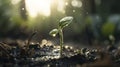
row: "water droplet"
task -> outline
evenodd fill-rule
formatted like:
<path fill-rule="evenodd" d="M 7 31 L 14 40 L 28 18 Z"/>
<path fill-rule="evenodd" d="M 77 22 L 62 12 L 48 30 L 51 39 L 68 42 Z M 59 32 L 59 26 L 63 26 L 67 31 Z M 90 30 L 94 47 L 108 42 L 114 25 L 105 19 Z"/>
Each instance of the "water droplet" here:
<path fill-rule="evenodd" d="M 25 10 L 23 7 L 22 10 Z"/>
<path fill-rule="evenodd" d="M 88 14 L 88 12 L 85 13 Z"/>
<path fill-rule="evenodd" d="M 47 67 L 50 67 L 50 64 L 48 64 Z"/>
<path fill-rule="evenodd" d="M 57 36 L 55 35 L 57 34 L 52 34 L 53 37 Z"/>
<path fill-rule="evenodd" d="M 66 2 L 65 4 L 67 7 L 68 3 L 68 2 Z"/>
<path fill-rule="evenodd" d="M 73 0 L 71 3 L 73 7 L 78 7 L 78 8 L 82 7 L 82 2 L 78 0 Z"/>
<path fill-rule="evenodd" d="M 75 12 L 75 10 L 72 11 Z"/>
<path fill-rule="evenodd" d="M 109 39 L 111 40 L 115 40 L 114 36 L 113 35 L 109 35 Z"/>
<path fill-rule="evenodd" d="M 70 47 L 70 49 L 73 49 L 73 47 Z"/>
<path fill-rule="evenodd" d="M 53 29 L 52 32 L 51 30 L 49 34 L 54 37 L 57 35 L 58 31 L 58 29 Z"/>
<path fill-rule="evenodd" d="M 67 49 L 69 46 L 66 45 L 65 48 Z"/>

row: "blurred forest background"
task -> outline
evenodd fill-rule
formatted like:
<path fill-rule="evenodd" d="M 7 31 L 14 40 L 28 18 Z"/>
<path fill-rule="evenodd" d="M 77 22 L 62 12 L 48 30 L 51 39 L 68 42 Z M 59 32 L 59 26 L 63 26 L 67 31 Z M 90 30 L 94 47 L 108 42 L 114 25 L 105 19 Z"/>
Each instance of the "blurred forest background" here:
<path fill-rule="evenodd" d="M 93 42 L 103 42 L 109 40 L 109 36 L 111 35 L 114 36 L 116 42 L 119 42 L 120 36 L 120 4 L 120 0 L 0 0 L 0 39 L 5 38 L 21 39 L 25 39 L 28 38 L 31 33 L 35 31 L 38 31 L 37 35 L 33 38 L 35 39 L 41 41 L 39 40 L 46 39 L 55 39 L 50 36 L 49 35 L 49 31 L 57 27 L 57 25 L 60 19 L 66 16 L 73 16 L 74 18 L 73 22 L 68 27 L 64 29 L 64 35 L 65 41 L 69 41 L 78 42 L 82 43 L 93 44 Z"/>

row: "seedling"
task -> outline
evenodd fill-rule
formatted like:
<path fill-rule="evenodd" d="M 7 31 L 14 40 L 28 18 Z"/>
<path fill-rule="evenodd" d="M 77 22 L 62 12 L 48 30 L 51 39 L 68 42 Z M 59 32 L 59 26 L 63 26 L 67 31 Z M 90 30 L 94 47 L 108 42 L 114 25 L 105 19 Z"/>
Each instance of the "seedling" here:
<path fill-rule="evenodd" d="M 31 39 L 33 39 L 31 38 L 37 34 L 37 31 L 34 32 L 29 36 L 27 44 L 27 49 L 29 47 Z"/>
<path fill-rule="evenodd" d="M 58 28 L 56 29 L 51 30 L 49 34 L 54 37 L 55 37 L 58 33 L 60 37 L 60 58 L 62 55 L 63 43 L 64 43 L 63 38 L 63 28 L 67 27 L 72 21 L 73 19 L 73 17 L 69 16 L 67 17 L 62 18 L 59 22 Z"/>
<path fill-rule="evenodd" d="M 115 37 L 113 35 L 109 35 L 109 40 L 110 40 L 112 45 L 116 44 L 115 43 Z"/>

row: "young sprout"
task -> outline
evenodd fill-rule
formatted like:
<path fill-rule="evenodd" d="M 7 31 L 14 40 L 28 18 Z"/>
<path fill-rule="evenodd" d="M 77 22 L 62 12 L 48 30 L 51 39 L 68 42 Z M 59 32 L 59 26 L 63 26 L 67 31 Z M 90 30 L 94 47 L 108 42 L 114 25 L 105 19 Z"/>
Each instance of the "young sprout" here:
<path fill-rule="evenodd" d="M 58 33 L 58 29 L 52 29 L 54 30 L 50 31 L 49 35 L 53 36 L 54 38 Z"/>
<path fill-rule="evenodd" d="M 115 42 L 115 37 L 113 35 L 109 35 L 109 41 L 110 39 L 112 46 Z"/>
<path fill-rule="evenodd" d="M 62 52 L 64 40 L 63 42 L 63 28 L 66 27 L 72 22 L 73 18 L 74 17 L 68 16 L 63 18 L 59 21 L 59 24 L 57 29 L 55 29 L 51 30 L 49 34 L 54 37 L 58 34 L 59 34 L 60 38 L 60 57 L 62 57 Z"/>

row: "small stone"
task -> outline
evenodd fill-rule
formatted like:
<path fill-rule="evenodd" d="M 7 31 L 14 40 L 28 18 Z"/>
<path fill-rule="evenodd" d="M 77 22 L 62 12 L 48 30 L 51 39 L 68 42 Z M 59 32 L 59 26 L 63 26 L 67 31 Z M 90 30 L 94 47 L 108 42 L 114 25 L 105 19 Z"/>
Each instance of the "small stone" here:
<path fill-rule="evenodd" d="M 81 48 L 81 52 L 80 53 L 84 55 L 87 50 L 87 48 Z"/>

